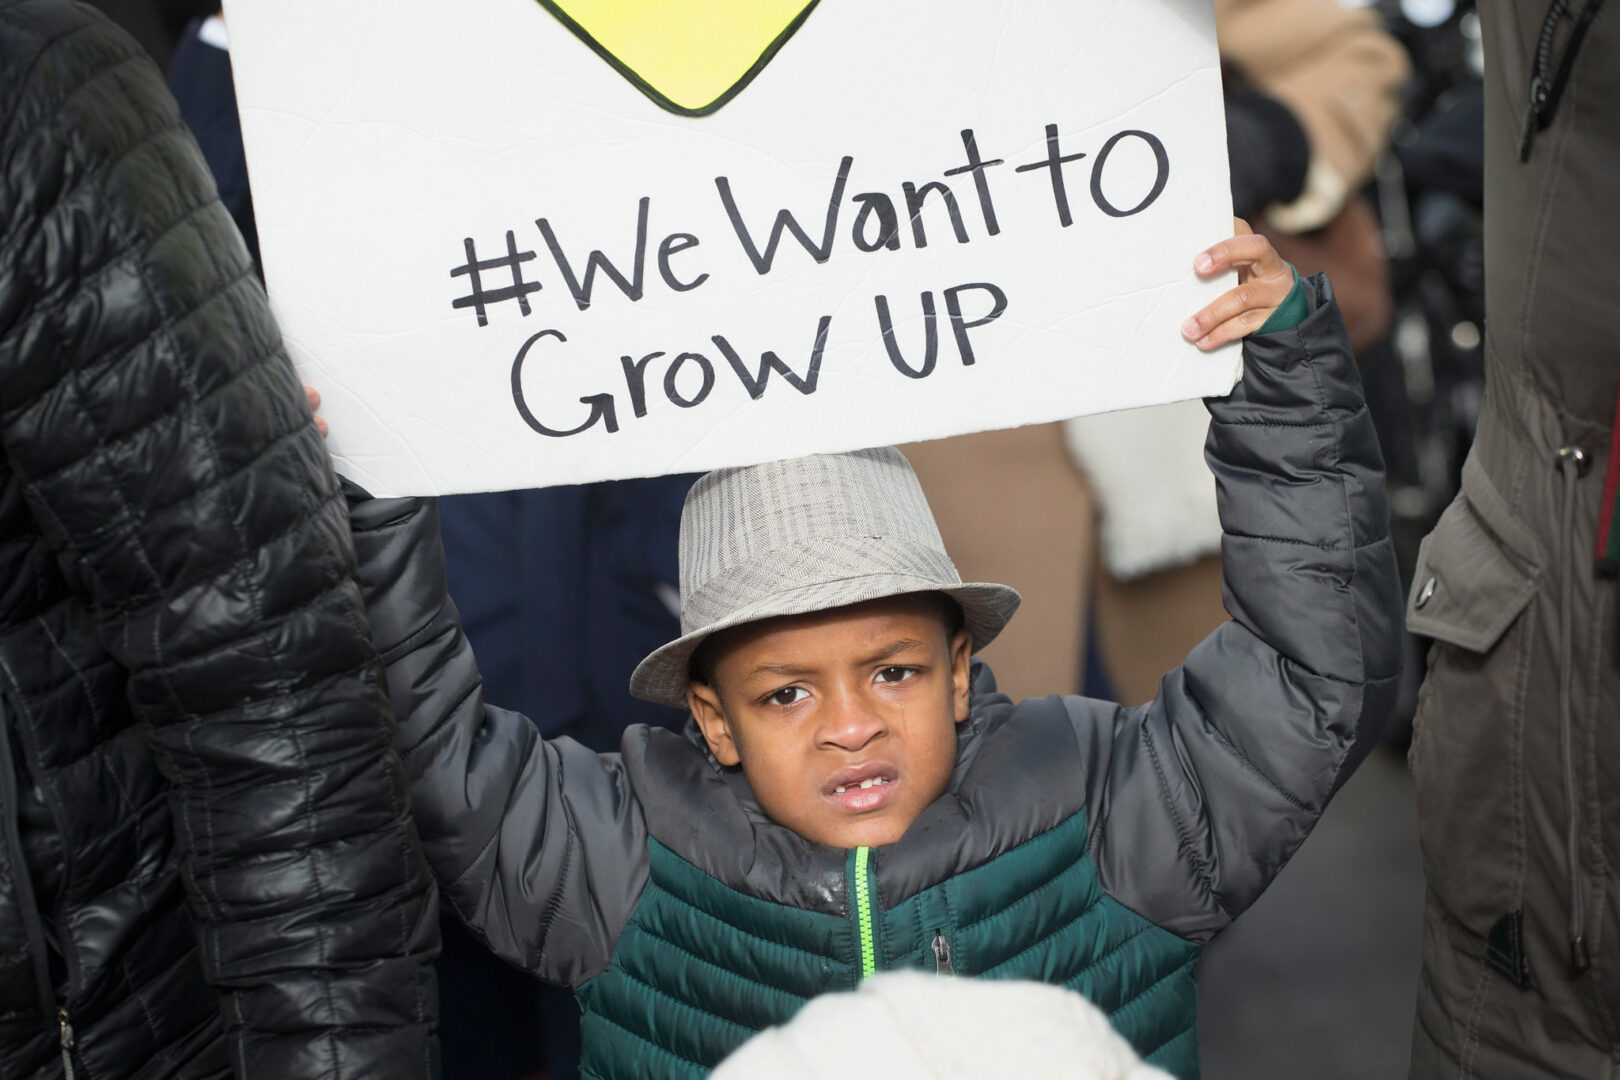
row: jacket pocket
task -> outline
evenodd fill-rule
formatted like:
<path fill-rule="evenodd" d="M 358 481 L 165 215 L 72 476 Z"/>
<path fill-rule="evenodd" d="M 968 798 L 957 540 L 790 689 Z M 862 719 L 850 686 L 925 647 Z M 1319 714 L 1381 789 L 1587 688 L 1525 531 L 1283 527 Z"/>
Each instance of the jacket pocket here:
<path fill-rule="evenodd" d="M 1456 922 L 1477 936 L 1481 950 L 1494 925 L 1521 907 L 1526 858 L 1524 751 L 1527 663 L 1542 610 L 1535 602 L 1542 579 L 1539 542 L 1519 524 L 1486 478 L 1476 470 L 1465 469 L 1463 490 L 1422 545 L 1407 606 L 1407 625 L 1413 632 L 1434 638 L 1419 699 L 1410 762 L 1416 784 L 1420 836 L 1428 885 L 1434 898 Z"/>
<path fill-rule="evenodd" d="M 1422 541 L 1407 605 L 1406 623 L 1410 631 L 1478 654 L 1488 653 L 1535 595 L 1541 568 L 1530 561 L 1534 556 L 1507 546 L 1523 532 L 1483 476 L 1465 471 L 1464 491 L 1445 511 L 1434 530 Z"/>

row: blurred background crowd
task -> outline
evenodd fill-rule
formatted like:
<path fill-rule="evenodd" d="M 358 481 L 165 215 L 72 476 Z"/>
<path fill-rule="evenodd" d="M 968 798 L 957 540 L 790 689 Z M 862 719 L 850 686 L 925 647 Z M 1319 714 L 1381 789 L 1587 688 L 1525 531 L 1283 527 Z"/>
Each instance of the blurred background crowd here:
<path fill-rule="evenodd" d="M 1303 274 L 1326 270 L 1345 313 L 1387 463 L 1394 536 L 1408 585 L 1424 538 L 1458 491 L 1484 388 L 1483 65 L 1480 17 L 1471 0 L 1385 0 L 1359 7 L 1332 0 L 1215 0 L 1224 70 L 1234 206 Z M 984 655 L 1011 696 L 1073 691 L 1135 704 L 1153 697 L 1158 679 L 1224 618 L 1213 484 L 1201 458 L 1207 415 L 1198 403 L 907 446 L 964 579 L 1004 581 L 1024 593 L 1024 612 Z M 1400 709 L 1379 754 L 1346 787 L 1302 852 L 1262 900 L 1208 951 L 1200 977 L 1206 1078 L 1401 1076 L 1411 1051 L 1424 897 L 1413 790 L 1404 761 L 1427 642 L 1412 636 Z M 452 498 L 441 500 L 451 588 L 485 673 L 487 699 L 535 718 L 546 736 L 569 735 L 596 749 L 613 749 L 626 723 L 683 724 L 684 715 L 631 700 L 623 690 L 635 661 L 678 633 L 675 536 L 688 476 Z M 577 1076 L 577 1011 L 569 998 L 501 965 L 447 919 L 440 968 L 444 1076 L 509 1080 Z M 92 0 L 139 41 L 163 70 L 251 252 L 258 248 L 231 79 L 228 29 L 210 0 Z"/>

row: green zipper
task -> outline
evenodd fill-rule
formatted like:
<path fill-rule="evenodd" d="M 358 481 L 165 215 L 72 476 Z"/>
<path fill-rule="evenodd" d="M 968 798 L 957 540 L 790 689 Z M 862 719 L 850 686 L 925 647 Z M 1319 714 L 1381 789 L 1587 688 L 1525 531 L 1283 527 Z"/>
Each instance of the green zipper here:
<path fill-rule="evenodd" d="M 863 846 L 855 850 L 855 889 L 861 956 L 861 976 L 866 979 L 876 972 L 876 963 L 872 916 L 869 862 L 870 848 Z"/>

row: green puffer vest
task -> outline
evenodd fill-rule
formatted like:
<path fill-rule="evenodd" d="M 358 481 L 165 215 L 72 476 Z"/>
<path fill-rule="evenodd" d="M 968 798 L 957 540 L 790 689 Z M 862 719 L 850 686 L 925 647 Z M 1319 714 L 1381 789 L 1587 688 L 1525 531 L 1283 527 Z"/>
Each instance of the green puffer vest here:
<path fill-rule="evenodd" d="M 1110 1015 L 1115 1026 L 1147 1060 L 1182 1078 L 1198 1077 L 1194 967 L 1201 948 L 1156 926 L 1105 895 L 1088 850 L 1084 810 L 1011 850 L 891 906 L 885 905 L 881 852 L 850 851 L 846 871 L 847 913 L 841 916 L 790 907 L 737 892 L 652 840 L 649 883 L 604 972 L 577 989 L 584 1014 L 582 1075 L 600 1080 L 698 1080 L 759 1029 L 784 1023 L 817 993 L 852 989 L 863 973 L 896 968 L 1057 983 L 1079 991 Z"/>

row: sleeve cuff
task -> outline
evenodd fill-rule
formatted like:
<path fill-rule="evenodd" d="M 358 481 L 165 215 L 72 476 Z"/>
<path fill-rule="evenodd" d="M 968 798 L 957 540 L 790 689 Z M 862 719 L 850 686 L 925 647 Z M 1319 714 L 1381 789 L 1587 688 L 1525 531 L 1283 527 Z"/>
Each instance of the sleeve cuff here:
<path fill-rule="evenodd" d="M 1284 300 L 1265 322 L 1253 333 L 1266 334 L 1295 328 L 1310 314 L 1311 309 L 1304 285 L 1296 268 L 1290 266 L 1295 280 L 1292 288 Z"/>

